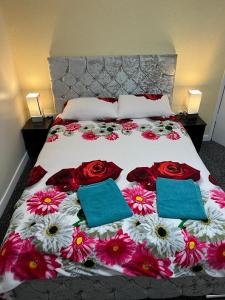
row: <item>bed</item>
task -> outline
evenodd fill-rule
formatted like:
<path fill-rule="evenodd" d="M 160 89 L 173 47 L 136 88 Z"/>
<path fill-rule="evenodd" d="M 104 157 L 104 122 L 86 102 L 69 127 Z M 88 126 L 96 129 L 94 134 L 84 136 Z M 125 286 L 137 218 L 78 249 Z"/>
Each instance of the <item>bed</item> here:
<path fill-rule="evenodd" d="M 197 153 L 188 135 L 182 125 L 174 117 L 162 118 L 140 118 L 125 120 L 89 121 L 64 121 L 59 115 L 56 119 L 36 163 L 44 169 L 43 177 L 36 183 L 27 188 L 16 205 L 7 234 L 0 249 L 0 292 L 2 296 L 14 299 L 92 299 L 96 296 L 100 299 L 123 299 L 170 298 L 183 295 L 192 296 L 225 293 L 225 194 L 210 175 Z M 176 55 L 147 55 L 141 56 L 73 57 L 50 57 L 49 61 L 56 111 L 60 114 L 67 100 L 78 97 L 117 97 L 124 94 L 168 94 L 171 103 L 175 75 Z M 88 227 L 74 188 L 61 190 L 55 189 L 54 185 L 47 186 L 46 181 L 61 170 L 75 168 L 89 175 L 94 166 L 112 173 L 112 163 L 118 175 L 115 179 L 134 215 L 130 218 L 93 228 Z M 169 219 L 158 219 L 155 190 L 128 180 L 128 175 L 137 168 L 154 166 L 158 170 L 164 168 L 171 170 L 184 163 L 200 172 L 200 180 L 196 179 L 200 187 L 208 219 L 204 221 Z M 63 228 L 59 234 L 55 235 L 59 228 Z M 68 173 L 60 175 L 67 177 Z"/>

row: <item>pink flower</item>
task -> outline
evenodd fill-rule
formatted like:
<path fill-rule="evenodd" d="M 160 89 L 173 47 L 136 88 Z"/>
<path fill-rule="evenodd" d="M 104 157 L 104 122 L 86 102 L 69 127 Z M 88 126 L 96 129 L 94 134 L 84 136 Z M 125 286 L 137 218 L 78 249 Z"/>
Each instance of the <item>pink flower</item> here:
<path fill-rule="evenodd" d="M 57 191 L 59 190 L 52 188 L 54 189 L 49 189 L 46 191 L 39 191 L 34 194 L 27 202 L 28 210 L 32 213 L 34 213 L 40 215 L 45 215 L 49 213 L 53 213 L 58 211 L 58 207 L 61 202 L 67 197 L 67 194 L 63 192 Z"/>
<path fill-rule="evenodd" d="M 123 265 L 124 269 L 124 273 L 130 276 L 142 275 L 143 276 L 149 276 L 158 279 L 163 278 L 167 278 L 171 277 L 173 273 L 172 272 L 169 268 L 171 262 L 168 258 L 160 259 L 156 258 L 150 251 L 151 250 L 147 249 L 145 244 L 139 244 L 132 258 L 128 263 L 124 264 Z"/>
<path fill-rule="evenodd" d="M 123 195 L 127 202 L 129 206 L 130 206 L 134 213 L 142 215 L 146 215 L 146 214 L 155 212 L 155 210 L 153 206 L 153 203 L 156 197 L 154 192 L 143 189 L 141 186 L 137 185 L 135 186 L 130 188 L 126 188 L 122 191 Z"/>
<path fill-rule="evenodd" d="M 123 233 L 121 230 L 113 237 L 103 240 L 99 240 L 96 245 L 96 254 L 99 259 L 104 263 L 108 265 L 122 264 L 125 263 L 131 259 L 133 253 L 134 253 L 136 245 L 134 241 L 132 241 L 128 235 Z"/>
<path fill-rule="evenodd" d="M 189 234 L 185 229 L 183 232 L 184 236 L 184 240 L 186 244 L 185 249 L 180 252 L 176 253 L 174 262 L 182 267 L 187 267 L 195 265 L 204 257 L 204 252 L 206 248 L 206 244 L 202 242 L 199 241 L 196 237 L 189 235 Z"/>
<path fill-rule="evenodd" d="M 152 140 L 158 140 L 159 138 L 160 137 L 156 135 L 153 131 L 149 130 L 142 132 L 142 134 L 141 134 L 144 138 Z"/>
<path fill-rule="evenodd" d="M 59 268 L 61 266 L 56 260 L 56 255 L 47 255 L 38 251 L 37 250 L 30 240 L 26 240 L 26 246 L 21 249 L 23 250 L 20 254 L 19 258 L 16 263 L 13 267 L 12 270 L 14 274 L 15 279 L 21 280 L 40 279 L 47 279 L 56 277 L 57 273 L 56 268 Z"/>
<path fill-rule="evenodd" d="M 222 190 L 217 190 L 215 189 L 210 191 L 211 195 L 211 199 L 213 199 L 218 205 L 219 203 L 220 208 L 225 208 L 225 192 Z"/>
<path fill-rule="evenodd" d="M 68 124 L 65 126 L 67 131 L 73 131 L 77 130 L 82 126 L 78 123 L 75 122 Z"/>
<path fill-rule="evenodd" d="M 12 266 L 15 262 L 20 252 L 20 250 L 23 245 L 23 240 L 21 240 L 19 233 L 12 232 L 8 237 L 0 249 L 0 275 L 7 271 L 10 271 Z"/>
<path fill-rule="evenodd" d="M 111 134 L 106 136 L 105 138 L 108 140 L 112 140 L 110 141 L 115 140 L 119 138 L 119 135 L 118 134 L 114 132 L 114 133 Z"/>
<path fill-rule="evenodd" d="M 81 231 L 79 227 L 75 228 L 74 227 L 73 239 L 71 244 L 67 247 L 62 249 L 61 252 L 61 256 L 67 259 L 69 259 L 76 262 L 81 262 L 85 260 L 85 258 L 89 256 L 92 252 L 94 248 L 94 239 L 89 237 L 88 237 L 86 233 Z"/>
<path fill-rule="evenodd" d="M 82 135 L 83 138 L 87 140 L 95 140 L 99 138 L 96 134 L 91 131 L 87 131 L 89 132 L 84 132 Z"/>
<path fill-rule="evenodd" d="M 211 243 L 208 249 L 208 256 L 207 258 L 209 266 L 210 266 L 215 269 L 225 269 L 225 241 L 220 241 L 222 242 L 212 243 Z"/>
<path fill-rule="evenodd" d="M 122 126 L 124 130 L 132 130 L 138 128 L 138 124 L 134 122 L 125 122 L 127 123 L 123 123 Z"/>
<path fill-rule="evenodd" d="M 167 138 L 172 140 L 176 140 L 180 139 L 180 135 L 175 131 L 171 131 L 170 133 L 166 135 Z"/>
<path fill-rule="evenodd" d="M 52 142 L 58 139 L 59 138 L 58 134 L 55 134 L 51 135 L 48 137 L 46 142 Z"/>

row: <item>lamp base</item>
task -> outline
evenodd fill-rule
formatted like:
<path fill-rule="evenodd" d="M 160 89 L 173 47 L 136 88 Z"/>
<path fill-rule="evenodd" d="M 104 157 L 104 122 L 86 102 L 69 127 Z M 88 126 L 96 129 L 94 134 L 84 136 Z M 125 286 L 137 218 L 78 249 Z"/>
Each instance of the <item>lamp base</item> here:
<path fill-rule="evenodd" d="M 43 122 L 43 116 L 35 116 L 37 117 L 33 117 L 31 118 L 33 123 L 38 123 Z"/>

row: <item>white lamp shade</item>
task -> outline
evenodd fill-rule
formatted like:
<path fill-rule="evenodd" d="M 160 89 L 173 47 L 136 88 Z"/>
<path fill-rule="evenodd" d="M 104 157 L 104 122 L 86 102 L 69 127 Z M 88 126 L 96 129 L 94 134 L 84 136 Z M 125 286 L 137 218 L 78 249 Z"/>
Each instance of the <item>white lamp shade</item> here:
<path fill-rule="evenodd" d="M 197 114 L 199 110 L 200 105 L 202 96 L 202 92 L 198 90 L 189 90 L 188 93 L 187 106 L 187 110 L 188 114 Z"/>
<path fill-rule="evenodd" d="M 29 93 L 26 97 L 28 107 L 30 114 L 31 117 L 40 117 L 42 115 L 41 112 L 38 100 L 39 96 L 39 93 Z"/>

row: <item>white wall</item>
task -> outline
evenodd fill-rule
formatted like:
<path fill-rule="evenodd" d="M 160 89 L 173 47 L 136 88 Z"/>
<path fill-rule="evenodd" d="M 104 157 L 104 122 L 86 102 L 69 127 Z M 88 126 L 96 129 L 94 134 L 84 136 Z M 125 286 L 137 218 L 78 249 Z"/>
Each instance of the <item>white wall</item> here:
<path fill-rule="evenodd" d="M 25 111 L 23 99 L 21 98 L 17 82 L 9 41 L 3 17 L 0 9 L 0 215 L 5 207 L 18 178 L 21 172 L 26 159 L 21 162 L 22 158 L 24 157 L 25 151 L 23 140 L 21 133 L 21 129 L 25 121 Z M 20 162 L 22 167 L 18 169 Z"/>

